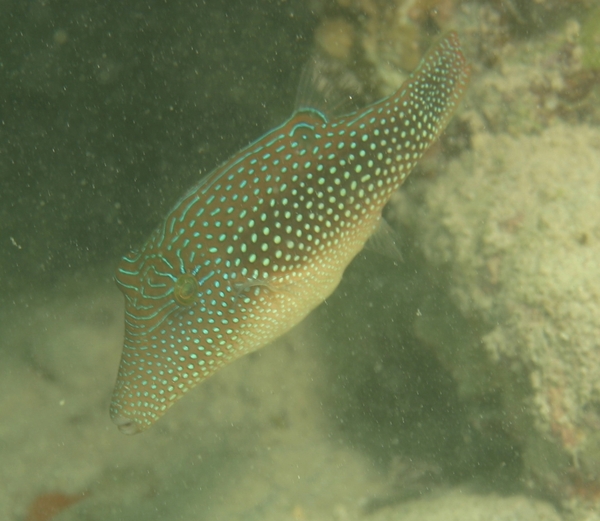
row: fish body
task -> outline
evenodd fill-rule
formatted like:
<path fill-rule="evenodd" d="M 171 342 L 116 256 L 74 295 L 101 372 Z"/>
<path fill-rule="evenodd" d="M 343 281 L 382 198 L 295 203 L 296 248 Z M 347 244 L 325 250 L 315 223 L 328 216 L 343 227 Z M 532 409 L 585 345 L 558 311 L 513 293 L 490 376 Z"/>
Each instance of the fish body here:
<path fill-rule="evenodd" d="M 195 186 L 175 206 L 141 249 L 124 256 L 115 274 L 117 283 L 125 297 L 125 336 L 121 362 L 110 409 L 111 417 L 123 433 L 132 434 L 148 428 L 179 398 L 219 368 L 248 353 L 260 348 L 292 328 L 335 290 L 345 269 L 380 224 L 382 209 L 424 153 L 442 132 L 464 93 L 470 73 L 455 33 L 449 33 L 431 49 L 414 73 L 396 93 L 361 110 L 332 120 L 313 108 L 298 110 L 293 117 L 232 157 Z"/>

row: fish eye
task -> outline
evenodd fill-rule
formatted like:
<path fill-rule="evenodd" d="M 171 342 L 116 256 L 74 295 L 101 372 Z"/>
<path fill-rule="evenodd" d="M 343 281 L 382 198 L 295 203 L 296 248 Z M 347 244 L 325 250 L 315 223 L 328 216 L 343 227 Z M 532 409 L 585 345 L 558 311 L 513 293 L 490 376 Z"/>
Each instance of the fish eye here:
<path fill-rule="evenodd" d="M 174 296 L 176 301 L 183 306 L 189 306 L 195 303 L 198 288 L 198 284 L 196 280 L 192 275 L 184 274 L 179 277 L 175 283 L 174 288 Z"/>

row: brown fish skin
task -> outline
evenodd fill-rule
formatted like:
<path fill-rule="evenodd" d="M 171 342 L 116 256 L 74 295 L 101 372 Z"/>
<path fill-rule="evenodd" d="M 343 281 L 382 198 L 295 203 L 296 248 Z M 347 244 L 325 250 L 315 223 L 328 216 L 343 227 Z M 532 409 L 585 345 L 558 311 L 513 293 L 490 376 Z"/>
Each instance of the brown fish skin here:
<path fill-rule="evenodd" d="M 292 328 L 335 290 L 347 266 L 379 225 L 384 205 L 446 126 L 464 94 L 470 74 L 457 34 L 451 31 L 434 45 L 415 71 L 397 92 L 359 111 L 331 120 L 315 109 L 301 109 L 291 119 L 236 154 L 199 183 L 180 200 L 140 250 L 123 257 L 115 278 L 125 297 L 125 336 L 122 356 L 110 410 L 111 418 L 125 434 L 135 434 L 153 425 L 175 401 L 222 366 L 264 346 Z"/>

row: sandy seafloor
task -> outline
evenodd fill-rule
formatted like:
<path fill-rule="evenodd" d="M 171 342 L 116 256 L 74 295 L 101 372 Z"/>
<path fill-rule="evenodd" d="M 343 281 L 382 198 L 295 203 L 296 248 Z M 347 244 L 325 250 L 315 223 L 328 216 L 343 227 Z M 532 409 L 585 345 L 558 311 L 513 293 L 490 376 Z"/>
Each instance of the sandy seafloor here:
<path fill-rule="evenodd" d="M 80 279 L 66 283 L 65 295 L 46 298 L 5 315 L 2 323 L 0 393 L 0 520 L 23 520 L 36 497 L 46 493 L 60 493 L 82 498 L 52 520 L 240 520 L 482 520 L 560 520 L 552 505 L 519 495 L 503 497 L 492 492 L 478 493 L 473 485 L 434 487 L 417 499 L 402 501 L 402 485 L 390 479 L 387 471 L 361 450 L 354 449 L 332 420 L 336 411 L 327 410 L 319 393 L 329 385 L 322 352 L 327 347 L 314 316 L 274 344 L 227 367 L 188 395 L 150 430 L 134 437 L 123 436 L 109 420 L 107 408 L 121 347 L 123 300 L 108 278 L 92 285 Z M 368 507 L 380 501 L 381 508 Z"/>

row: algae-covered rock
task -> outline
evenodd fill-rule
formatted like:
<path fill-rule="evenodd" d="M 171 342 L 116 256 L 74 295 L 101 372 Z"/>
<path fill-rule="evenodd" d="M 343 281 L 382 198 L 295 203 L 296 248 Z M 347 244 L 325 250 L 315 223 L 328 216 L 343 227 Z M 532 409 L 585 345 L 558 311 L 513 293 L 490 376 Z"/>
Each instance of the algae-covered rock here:
<path fill-rule="evenodd" d="M 460 349 L 460 343 L 438 342 L 439 355 L 462 387 L 473 395 L 486 388 L 501 389 L 505 426 L 522 446 L 527 473 L 538 487 L 564 494 L 580 493 L 577 488 L 567 486 L 582 473 L 577 457 L 587 453 L 586 479 L 598 474 L 598 443 L 594 437 L 600 421 L 600 224 L 600 130 L 590 127 L 559 124 L 536 136 L 476 135 L 472 151 L 450 165 L 448 174 L 426 188 L 425 204 L 412 220 L 428 262 L 439 270 L 451 301 L 464 320 L 462 349 L 471 350 L 475 355 L 459 356 L 447 349 Z M 472 340 L 472 324 L 478 324 L 479 336 Z"/>

